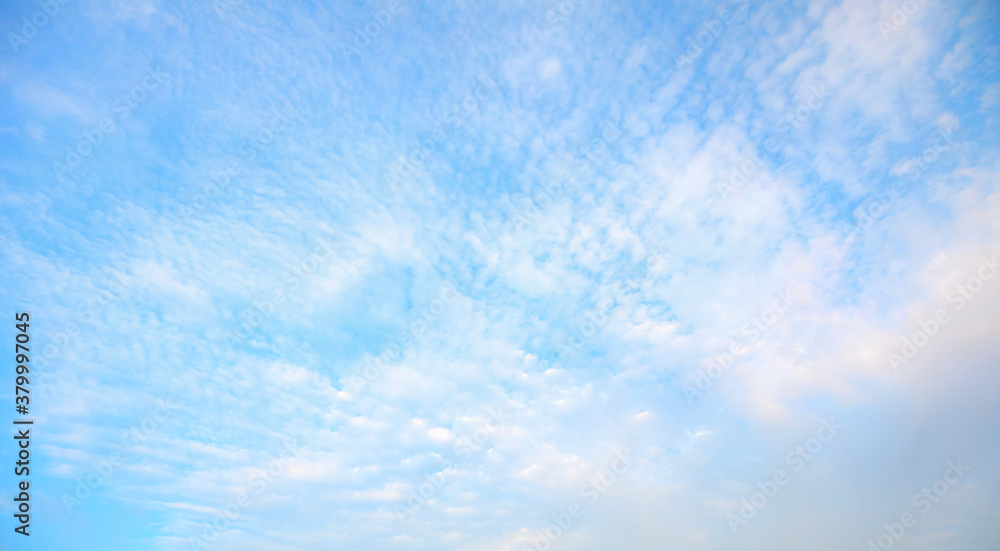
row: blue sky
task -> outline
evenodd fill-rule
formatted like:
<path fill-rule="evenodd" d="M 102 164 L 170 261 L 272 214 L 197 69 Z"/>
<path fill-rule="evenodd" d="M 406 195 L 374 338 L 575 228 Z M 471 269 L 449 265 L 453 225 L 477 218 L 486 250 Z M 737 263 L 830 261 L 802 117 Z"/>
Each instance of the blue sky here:
<path fill-rule="evenodd" d="M 0 225 L 3 310 L 32 316 L 32 536 L 13 534 L 13 439 L 0 450 L 4 549 L 255 550 L 810 549 L 996 550 L 1000 540 L 998 405 L 1000 209 L 1000 3 L 995 1 L 691 2 L 574 0 L 543 2 L 191 2 L 54 0 L 0 5 Z M 12 375 L 1 394 L 13 404 Z"/>

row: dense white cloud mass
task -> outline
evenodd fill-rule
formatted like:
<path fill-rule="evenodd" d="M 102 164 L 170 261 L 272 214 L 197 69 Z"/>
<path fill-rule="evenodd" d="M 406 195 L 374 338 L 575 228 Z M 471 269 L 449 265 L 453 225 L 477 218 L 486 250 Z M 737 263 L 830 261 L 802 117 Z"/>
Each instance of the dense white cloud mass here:
<path fill-rule="evenodd" d="M 27 310 L 32 315 L 33 513 L 30 539 L 12 533 L 13 446 L 2 449 L 4 541 L 9 549 L 414 550 L 905 550 L 993 551 L 1000 547 L 1000 405 L 1000 155 L 1000 2 L 987 1 L 691 2 L 570 0 L 546 2 L 194 2 L 53 0 L 0 6 L 9 45 L 0 56 L 0 228 L 4 316 Z"/>

